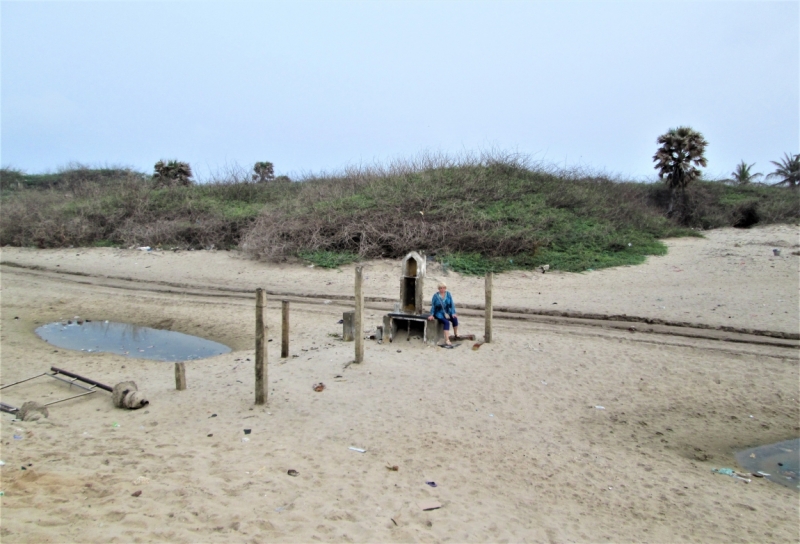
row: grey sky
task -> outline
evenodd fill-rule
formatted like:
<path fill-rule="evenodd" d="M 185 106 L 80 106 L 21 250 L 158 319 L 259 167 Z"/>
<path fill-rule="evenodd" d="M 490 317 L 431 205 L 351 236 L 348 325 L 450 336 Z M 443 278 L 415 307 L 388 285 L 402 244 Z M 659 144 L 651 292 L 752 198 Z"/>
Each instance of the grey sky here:
<path fill-rule="evenodd" d="M 0 158 L 2 164 L 34 172 L 53 170 L 72 161 L 93 165 L 124 165 L 150 172 L 156 160 L 175 158 L 190 162 L 200 177 L 237 163 L 249 168 L 255 161 L 272 160 L 278 174 L 337 170 L 348 164 L 384 162 L 430 150 L 456 154 L 493 148 L 526 154 L 547 163 L 588 168 L 638 179 L 655 178 L 652 160 L 658 135 L 673 127 L 689 124 L 708 139 L 709 175 L 726 175 L 743 159 L 765 174 L 773 170 L 769 161 L 800 150 L 800 2 L 686 1 L 652 2 L 507 2 L 485 1 L 105 2 L 1 2 Z"/>

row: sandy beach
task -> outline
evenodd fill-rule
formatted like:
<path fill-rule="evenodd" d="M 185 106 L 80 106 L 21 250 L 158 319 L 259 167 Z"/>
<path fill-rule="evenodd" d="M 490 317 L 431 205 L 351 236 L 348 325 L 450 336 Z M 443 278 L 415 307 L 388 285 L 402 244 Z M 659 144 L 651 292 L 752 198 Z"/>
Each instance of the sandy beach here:
<path fill-rule="evenodd" d="M 136 412 L 116 409 L 105 391 L 50 406 L 48 419 L 25 423 L 1 413 L 0 538 L 7 543 L 121 542 L 797 542 L 800 538 L 800 493 L 758 477 L 749 483 L 712 472 L 713 468 L 737 467 L 735 451 L 800 437 L 800 227 L 785 226 L 707 231 L 704 238 L 668 239 L 669 253 L 640 265 L 581 273 L 518 271 L 494 277 L 494 341 L 473 349 L 470 341 L 450 351 L 400 336 L 393 343 L 365 340 L 365 362 L 353 365 L 354 343 L 340 340 L 342 313 L 353 308 L 354 266 L 329 271 L 299 263 L 260 263 L 234 251 L 145 251 L 113 248 L 44 250 L 4 247 L 0 259 L 0 381 L 8 384 L 60 367 L 111 385 L 133 379 L 151 402 Z M 173 363 L 56 348 L 37 337 L 36 327 L 76 316 L 172 330 L 225 343 L 232 352 L 186 364 L 187 390 L 176 391 Z M 447 271 L 431 261 L 425 280 L 427 301 L 440 280 L 446 281 L 459 309 L 462 332 L 484 337 L 484 280 Z M 365 261 L 366 331 L 374 330 L 399 297 L 400 261 Z M 269 404 L 254 406 L 254 289 L 267 289 Z M 44 403 L 71 395 L 68 385 L 44 377 L 2 390 L 1 401 L 16 406 L 31 400 Z M 290 357 L 280 358 L 281 301 L 291 303 Z M 442 506 L 423 511 L 429 500 Z"/>

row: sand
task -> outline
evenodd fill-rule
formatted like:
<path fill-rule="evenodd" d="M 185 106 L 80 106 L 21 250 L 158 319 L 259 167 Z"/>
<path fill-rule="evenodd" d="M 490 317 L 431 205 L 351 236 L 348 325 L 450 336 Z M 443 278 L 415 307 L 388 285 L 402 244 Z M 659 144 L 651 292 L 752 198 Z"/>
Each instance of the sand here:
<path fill-rule="evenodd" d="M 105 391 L 53 405 L 48 419 L 21 423 L 5 412 L 0 417 L 2 500 L 0 535 L 3 542 L 298 542 L 321 541 L 388 542 L 797 542 L 800 538 L 799 492 L 759 478 L 748 484 L 710 470 L 736 466 L 735 451 L 800 436 L 800 368 L 798 355 L 800 264 L 800 230 L 795 225 L 705 232 L 705 238 L 668 240 L 669 253 L 644 264 L 578 274 L 515 272 L 494 279 L 494 341 L 473 351 L 471 341 L 449 351 L 400 336 L 393 344 L 365 340 L 365 363 L 353 365 L 354 344 L 341 342 L 339 319 L 352 306 L 353 266 L 330 271 L 294 263 L 257 263 L 236 252 L 2 248 L 0 362 L 3 385 L 61 367 L 110 385 L 133 379 L 152 404 L 136 412 L 116 409 Z M 75 316 L 175 330 L 228 344 L 233 352 L 186 364 L 188 390 L 176 391 L 173 364 L 55 348 L 36 337 L 36 326 Z M 446 280 L 460 310 L 463 332 L 483 337 L 483 278 L 462 277 L 431 262 L 425 282 L 431 296 L 436 281 Z M 399 296 L 400 261 L 365 262 L 366 329 L 374 329 Z M 269 404 L 254 406 L 254 288 L 267 288 Z M 43 377 L 2 390 L 2 402 L 17 406 L 28 400 L 47 402 L 73 395 L 65 384 Z M 291 300 L 290 358 L 280 358 L 280 299 Z M 627 316 L 628 321 L 605 321 L 598 316 Z M 421 510 L 430 500 L 442 505 L 436 510 Z"/>

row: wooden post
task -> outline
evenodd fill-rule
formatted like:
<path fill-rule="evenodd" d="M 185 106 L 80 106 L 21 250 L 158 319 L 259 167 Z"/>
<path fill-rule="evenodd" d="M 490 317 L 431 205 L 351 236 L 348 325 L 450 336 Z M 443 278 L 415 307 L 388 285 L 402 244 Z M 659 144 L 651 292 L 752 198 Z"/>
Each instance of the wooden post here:
<path fill-rule="evenodd" d="M 492 299 L 493 272 L 487 272 L 485 279 L 485 331 L 484 340 L 487 344 L 492 342 L 492 320 L 493 316 Z"/>
<path fill-rule="evenodd" d="M 363 362 L 364 355 L 363 312 L 363 302 L 362 275 L 363 267 L 359 266 L 355 268 L 355 317 L 354 321 L 355 345 L 355 363 L 359 363 Z"/>
<path fill-rule="evenodd" d="M 266 404 L 267 400 L 267 395 L 266 393 L 268 381 L 267 376 L 267 363 L 266 338 L 267 328 L 264 319 L 264 309 L 266 306 L 266 292 L 261 288 L 256 289 L 256 340 L 255 363 L 255 404 L 260 405 Z"/>
<path fill-rule="evenodd" d="M 355 340 L 355 311 L 348 311 L 343 313 L 343 326 L 342 337 L 344 342 L 350 342 Z"/>
<path fill-rule="evenodd" d="M 184 390 L 187 388 L 185 370 L 185 362 L 175 362 L 175 370 L 176 390 Z"/>
<path fill-rule="evenodd" d="M 282 333 L 281 354 L 281 358 L 285 358 L 289 356 L 289 312 L 290 306 L 288 300 L 282 300 Z"/>

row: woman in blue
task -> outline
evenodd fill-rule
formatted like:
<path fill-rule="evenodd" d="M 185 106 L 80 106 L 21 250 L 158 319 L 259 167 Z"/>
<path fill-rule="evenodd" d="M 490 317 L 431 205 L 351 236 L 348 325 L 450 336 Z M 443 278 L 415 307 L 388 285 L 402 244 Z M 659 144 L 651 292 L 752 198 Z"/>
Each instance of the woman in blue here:
<path fill-rule="evenodd" d="M 434 318 L 442 322 L 444 329 L 445 343 L 445 347 L 452 347 L 449 335 L 450 324 L 452 321 L 454 336 L 458 338 L 458 321 L 455 306 L 451 294 L 447 291 L 447 287 L 445 283 L 438 283 L 438 292 L 433 295 L 432 300 L 432 306 L 428 320 L 432 321 Z"/>

